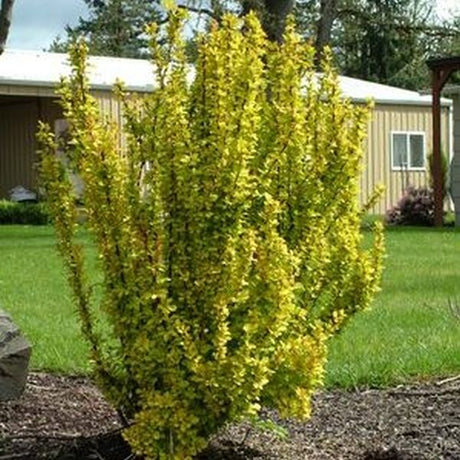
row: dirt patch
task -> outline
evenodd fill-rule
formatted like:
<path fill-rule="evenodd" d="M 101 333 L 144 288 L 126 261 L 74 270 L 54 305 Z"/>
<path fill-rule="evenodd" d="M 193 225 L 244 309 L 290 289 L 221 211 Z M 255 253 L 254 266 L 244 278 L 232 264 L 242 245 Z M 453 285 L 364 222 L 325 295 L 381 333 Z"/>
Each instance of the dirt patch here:
<path fill-rule="evenodd" d="M 314 415 L 306 424 L 291 420 L 282 421 L 274 411 L 265 411 L 263 416 L 275 420 L 289 431 L 288 439 L 278 439 L 273 434 L 251 430 L 244 423 L 230 426 L 212 441 L 207 451 L 200 455 L 199 460 L 280 459 L 336 460 L 343 459 L 382 460 L 425 460 L 460 459 L 460 378 L 381 390 L 320 392 L 313 398 Z M 124 460 L 132 457 L 119 432 L 120 422 L 116 413 L 104 400 L 88 379 L 31 373 L 25 392 L 19 400 L 0 404 L 0 460 L 27 459 L 89 459 Z"/>

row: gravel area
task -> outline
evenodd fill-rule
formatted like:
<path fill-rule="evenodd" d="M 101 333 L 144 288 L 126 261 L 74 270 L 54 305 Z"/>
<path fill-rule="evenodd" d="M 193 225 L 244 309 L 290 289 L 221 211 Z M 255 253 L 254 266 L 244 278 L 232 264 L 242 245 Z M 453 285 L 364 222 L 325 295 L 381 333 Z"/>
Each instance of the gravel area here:
<path fill-rule="evenodd" d="M 294 460 L 298 459 L 317 460 L 357 459 L 364 460 L 460 460 L 460 376 L 442 380 L 420 383 L 382 390 L 344 391 L 325 391 L 317 393 L 313 402 L 313 417 L 306 423 L 290 420 L 280 420 L 275 411 L 265 411 L 262 416 L 273 420 L 288 429 L 289 435 L 286 439 L 277 438 L 272 432 L 255 431 L 245 424 L 231 425 L 212 441 L 208 449 L 199 456 L 200 460 L 232 460 L 247 459 Z M 19 400 L 0 403 L 0 460 L 27 459 L 84 459 L 126 460 L 131 458 L 129 449 L 120 436 L 120 423 L 116 413 L 104 400 L 96 388 L 85 378 L 59 376 L 40 373 L 30 373 L 25 393 Z"/>

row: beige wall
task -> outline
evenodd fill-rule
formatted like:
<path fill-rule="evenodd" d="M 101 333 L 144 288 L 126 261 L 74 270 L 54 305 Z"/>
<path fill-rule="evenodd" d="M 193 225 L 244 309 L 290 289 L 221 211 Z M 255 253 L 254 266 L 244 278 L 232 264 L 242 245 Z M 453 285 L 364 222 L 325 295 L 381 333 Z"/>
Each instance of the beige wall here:
<path fill-rule="evenodd" d="M 25 87 L 0 85 L 0 198 L 6 197 L 8 190 L 19 184 L 32 189 L 37 189 L 37 178 L 35 168 L 37 147 L 34 135 L 39 118 L 54 124 L 54 120 L 62 117 L 60 109 L 52 97 L 54 90 L 50 88 Z M 404 105 L 399 106 L 376 104 L 372 119 L 369 123 L 368 138 L 365 148 L 364 164 L 361 182 L 361 195 L 360 200 L 363 204 L 376 185 L 382 182 L 386 187 L 385 195 L 371 212 L 382 214 L 391 206 L 395 204 L 401 195 L 403 183 L 403 179 L 400 172 L 391 170 L 391 131 L 425 131 L 425 150 L 427 154 L 431 152 L 431 134 L 432 126 L 430 106 L 423 107 Z M 102 112 L 118 123 L 122 124 L 122 116 L 119 103 L 114 99 L 110 91 L 94 91 L 94 95 L 98 99 Z M 444 107 L 442 118 L 442 143 L 447 152 L 449 146 L 449 121 L 448 110 Z M 412 185 L 419 186 L 427 184 L 427 171 L 409 173 L 408 182 Z M 459 118 L 457 124 L 457 148 L 460 155 L 460 104 L 455 115 Z"/>
<path fill-rule="evenodd" d="M 400 171 L 393 171 L 391 165 L 391 131 L 416 131 L 425 133 L 425 152 L 427 156 L 432 150 L 432 127 L 431 106 L 426 106 L 392 105 L 376 104 L 371 121 L 368 126 L 368 138 L 366 142 L 362 177 L 361 182 L 361 202 L 363 203 L 377 184 L 384 184 L 386 188 L 384 196 L 370 212 L 377 214 L 384 214 L 386 210 L 396 203 L 401 196 L 403 185 L 412 185 L 417 187 L 427 185 L 428 179 L 428 171 L 426 166 L 424 171 L 410 171 L 402 175 Z M 449 135 L 449 113 L 447 108 L 442 109 L 442 143 L 444 150 L 448 152 L 450 140 Z"/>

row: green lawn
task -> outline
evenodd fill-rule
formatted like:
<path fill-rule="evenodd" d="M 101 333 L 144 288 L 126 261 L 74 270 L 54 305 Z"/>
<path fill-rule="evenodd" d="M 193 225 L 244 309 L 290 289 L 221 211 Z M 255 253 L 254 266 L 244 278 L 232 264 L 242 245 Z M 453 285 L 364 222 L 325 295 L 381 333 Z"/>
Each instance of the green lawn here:
<path fill-rule="evenodd" d="M 413 378 L 427 378 L 431 376 L 446 376 L 460 372 L 460 232 L 453 229 L 438 230 L 405 228 L 387 231 L 387 256 L 383 287 L 371 310 L 358 315 L 332 344 L 326 382 L 327 386 L 373 386 L 393 384 Z M 79 334 L 76 319 L 59 260 L 54 249 L 53 230 L 49 227 L 2 226 L 0 230 L 0 306 L 8 311 L 24 331 L 34 346 L 32 366 L 36 369 L 70 373 L 88 372 L 89 367 L 86 358 L 86 348 Z M 94 253 L 90 250 L 93 279 L 97 283 L 97 273 L 94 267 Z M 459 305 L 455 312 L 448 307 L 449 300 Z M 88 238 L 84 233 L 81 240 L 86 246 L 90 246 Z"/>
<path fill-rule="evenodd" d="M 22 226 L 0 226 L 0 308 L 5 309 L 22 329 L 33 344 L 32 367 L 36 369 L 72 373 L 88 372 L 89 368 L 84 341 L 80 336 L 77 320 L 63 271 L 61 261 L 55 248 L 54 232 L 52 227 Z"/>
<path fill-rule="evenodd" d="M 387 255 L 382 288 L 371 310 L 358 314 L 341 336 L 334 340 L 331 349 L 326 384 L 332 386 L 375 386 L 393 384 L 415 377 L 420 378 L 449 375 L 460 372 L 460 232 L 454 229 L 391 228 L 386 235 Z M 449 309 L 449 300 L 459 305 L 457 309 Z"/>

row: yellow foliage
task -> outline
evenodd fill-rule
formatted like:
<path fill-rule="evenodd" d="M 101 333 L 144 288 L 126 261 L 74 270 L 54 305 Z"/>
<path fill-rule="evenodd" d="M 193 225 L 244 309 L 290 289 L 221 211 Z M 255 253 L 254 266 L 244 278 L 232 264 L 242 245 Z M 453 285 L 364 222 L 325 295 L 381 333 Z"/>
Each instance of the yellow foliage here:
<path fill-rule="evenodd" d="M 39 133 L 42 149 L 41 171 L 55 222 L 60 251 L 66 263 L 84 334 L 91 346 L 96 378 L 108 398 L 134 424 L 124 432 L 134 451 L 150 459 L 188 459 L 205 447 L 208 439 L 227 422 L 256 415 L 262 404 L 277 408 L 285 416 L 308 417 L 312 392 L 322 383 L 328 341 L 354 313 L 367 307 L 378 288 L 382 264 L 383 245 L 382 228 L 377 228 L 374 246 L 369 250 L 362 249 L 358 187 L 368 108 L 355 106 L 341 96 L 337 76 L 326 53 L 322 74 L 314 73 L 314 51 L 289 25 L 282 44 L 269 43 L 253 13 L 241 20 L 229 15 L 201 39 L 191 85 L 181 34 L 181 12 L 173 10 L 165 46 L 151 38 L 156 90 L 145 98 L 134 98 L 117 85 L 116 93 L 124 103 L 127 149 L 119 146 L 120 130 L 101 118 L 86 77 L 86 46 L 77 44 L 69 54 L 74 73 L 60 87 L 61 102 L 70 126 L 70 162 L 85 184 L 83 200 L 100 257 L 104 289 L 102 303 L 96 306 L 85 273 L 81 249 L 75 243 L 75 197 L 63 166 L 55 157 L 55 139 L 44 124 Z M 109 335 L 98 335 L 94 318 L 104 316 L 110 326 Z"/>

